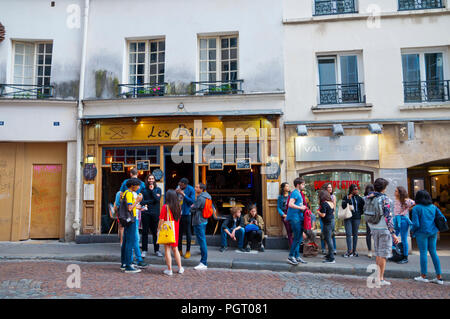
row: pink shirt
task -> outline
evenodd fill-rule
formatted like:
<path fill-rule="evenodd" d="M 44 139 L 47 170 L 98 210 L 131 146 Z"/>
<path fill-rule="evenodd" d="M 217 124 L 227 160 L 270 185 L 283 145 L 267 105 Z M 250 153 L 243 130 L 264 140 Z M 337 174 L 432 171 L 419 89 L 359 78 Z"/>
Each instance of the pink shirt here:
<path fill-rule="evenodd" d="M 409 199 L 405 200 L 406 208 L 403 208 L 399 200 L 396 199 L 394 205 L 394 216 L 400 215 L 404 216 L 408 216 L 409 212 L 409 208 L 413 206 L 415 203 L 413 200 Z"/>

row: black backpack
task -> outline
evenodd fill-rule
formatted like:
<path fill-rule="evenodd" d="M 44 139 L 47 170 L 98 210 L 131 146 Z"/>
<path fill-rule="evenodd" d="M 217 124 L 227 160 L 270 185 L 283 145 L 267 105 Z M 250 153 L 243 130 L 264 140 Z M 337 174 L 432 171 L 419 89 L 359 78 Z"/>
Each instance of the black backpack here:
<path fill-rule="evenodd" d="M 441 215 L 439 210 L 436 206 L 435 208 L 435 224 L 439 231 L 440 232 L 445 232 L 449 230 L 449 227 L 445 218 L 443 215 Z"/>
<path fill-rule="evenodd" d="M 130 191 L 126 190 L 122 195 L 121 203 L 119 207 L 118 215 L 119 223 L 124 227 L 126 227 L 135 222 L 135 219 L 133 215 L 133 212 L 128 210 L 128 204 L 126 198 L 126 193 Z"/>

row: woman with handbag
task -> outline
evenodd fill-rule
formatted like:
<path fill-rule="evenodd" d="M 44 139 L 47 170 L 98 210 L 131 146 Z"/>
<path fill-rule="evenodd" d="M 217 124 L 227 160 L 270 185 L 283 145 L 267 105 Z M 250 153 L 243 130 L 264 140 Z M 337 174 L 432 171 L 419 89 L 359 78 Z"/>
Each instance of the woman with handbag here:
<path fill-rule="evenodd" d="M 436 206 L 432 204 L 432 200 L 430 195 L 425 189 L 417 192 L 415 199 L 416 206 L 413 207 L 412 212 L 412 219 L 411 236 L 416 238 L 420 253 L 420 262 L 421 276 L 415 277 L 414 280 L 422 282 L 430 282 L 443 285 L 442 274 L 439 258 L 436 251 L 437 234 L 440 230 L 436 224 L 436 220 L 438 220 L 439 226 L 442 227 L 441 223 L 446 224 L 446 220 L 444 216 Z M 436 278 L 429 281 L 427 278 L 427 251 L 429 252 L 435 268 Z"/>
<path fill-rule="evenodd" d="M 403 247 L 403 259 L 396 263 L 403 264 L 408 262 L 408 233 L 410 226 L 412 223 L 409 217 L 409 212 L 415 204 L 415 202 L 408 198 L 408 194 L 405 188 L 401 186 L 397 186 L 395 190 L 394 213 L 394 226 L 396 234 L 401 236 L 401 240 Z"/>
<path fill-rule="evenodd" d="M 262 217 L 257 213 L 257 209 L 256 205 L 252 204 L 248 209 L 248 213 L 244 216 L 245 234 L 245 240 L 244 247 L 248 247 L 247 246 L 250 241 L 253 250 L 257 246 L 260 252 L 264 252 L 264 246 L 262 242 L 264 235 L 264 221 Z"/>
<path fill-rule="evenodd" d="M 185 271 L 181 264 L 181 257 L 178 248 L 179 222 L 181 215 L 181 207 L 178 199 L 177 194 L 174 190 L 168 190 L 165 198 L 167 203 L 162 208 L 159 218 L 158 231 L 158 244 L 164 244 L 165 248 L 165 259 L 168 269 L 163 272 L 165 275 L 172 276 L 172 266 L 171 249 L 173 253 L 178 267 L 178 273 L 181 274 Z"/>
<path fill-rule="evenodd" d="M 357 246 L 358 238 L 358 232 L 362 214 L 363 214 L 364 200 L 359 196 L 359 192 L 357 184 L 351 184 L 349 188 L 349 193 L 343 198 L 341 203 L 342 209 L 346 209 L 349 204 L 351 213 L 350 217 L 344 220 L 344 224 L 346 235 L 347 252 L 342 256 L 345 258 L 354 257 L 358 257 L 358 254 L 356 250 Z"/>

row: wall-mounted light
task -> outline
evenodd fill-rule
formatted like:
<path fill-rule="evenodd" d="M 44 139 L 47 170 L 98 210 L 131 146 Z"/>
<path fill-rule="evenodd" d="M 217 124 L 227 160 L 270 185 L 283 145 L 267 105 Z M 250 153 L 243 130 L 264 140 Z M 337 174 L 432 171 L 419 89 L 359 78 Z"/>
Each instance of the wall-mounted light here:
<path fill-rule="evenodd" d="M 179 110 L 183 110 L 184 109 L 184 105 L 182 101 L 180 104 L 179 103 L 177 107 Z"/>
<path fill-rule="evenodd" d="M 370 123 L 372 124 L 368 124 L 368 128 L 370 132 L 370 133 L 375 134 L 381 134 L 382 132 L 382 128 L 379 124 L 375 123 Z"/>
<path fill-rule="evenodd" d="M 332 132 L 334 136 L 343 136 L 344 134 L 344 130 L 342 125 L 340 124 L 333 124 L 332 128 Z"/>
<path fill-rule="evenodd" d="M 95 162 L 95 158 L 94 155 L 92 155 L 88 154 L 87 156 L 86 154 L 86 159 L 85 163 L 92 164 Z"/>
<path fill-rule="evenodd" d="M 300 136 L 307 136 L 308 134 L 307 128 L 306 125 L 297 125 L 296 132 L 297 130 L 297 135 Z"/>
<path fill-rule="evenodd" d="M 428 170 L 429 173 L 442 173 L 449 172 L 449 169 L 435 169 L 431 170 Z"/>
<path fill-rule="evenodd" d="M 132 119 L 134 123 L 137 123 L 138 119 L 135 117 Z"/>

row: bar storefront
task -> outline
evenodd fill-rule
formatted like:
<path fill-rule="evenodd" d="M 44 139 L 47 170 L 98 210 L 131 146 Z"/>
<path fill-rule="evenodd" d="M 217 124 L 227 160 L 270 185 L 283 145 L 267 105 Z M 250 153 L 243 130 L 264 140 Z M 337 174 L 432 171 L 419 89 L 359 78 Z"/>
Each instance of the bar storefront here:
<path fill-rule="evenodd" d="M 278 137 L 270 135 L 270 128 L 279 128 L 279 118 L 275 116 L 223 116 L 197 117 L 182 116 L 169 117 L 106 119 L 89 120 L 84 122 L 84 153 L 85 165 L 89 163 L 96 165 L 97 173 L 94 178 L 84 178 L 82 233 L 87 234 L 115 233 L 117 227 L 113 225 L 109 214 L 108 205 L 114 201 L 114 197 L 124 179 L 129 177 L 130 168 L 136 167 L 139 172 L 139 178 L 144 181 L 149 173 L 153 174 L 164 195 L 167 190 L 176 188 L 180 179 L 184 177 L 188 178 L 192 186 L 200 182 L 205 183 L 221 216 L 229 214 L 230 207 L 236 206 L 243 207 L 243 215 L 250 204 L 256 204 L 266 223 L 266 233 L 270 236 L 281 234 L 281 225 L 276 208 L 276 197 L 268 195 L 269 185 L 279 184 L 279 174 L 269 175 L 264 174 L 264 167 L 268 162 L 279 164 L 279 148 Z M 208 225 L 207 234 L 221 234 L 216 221 L 212 220 Z M 230 138 L 229 132 L 235 133 L 234 137 Z"/>

